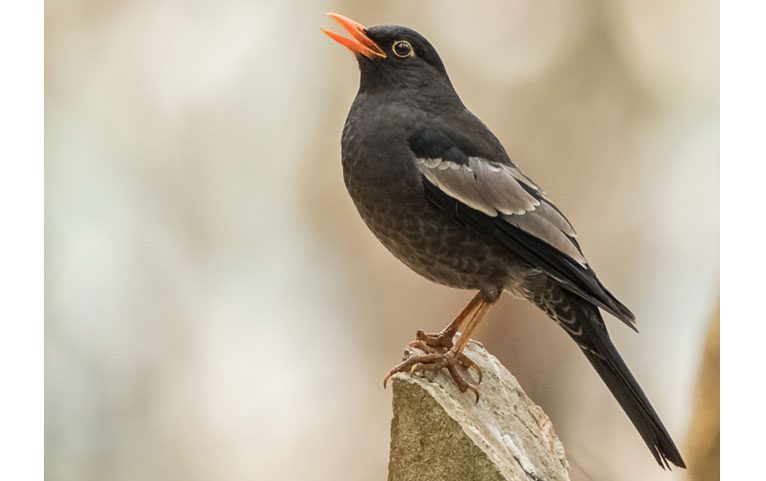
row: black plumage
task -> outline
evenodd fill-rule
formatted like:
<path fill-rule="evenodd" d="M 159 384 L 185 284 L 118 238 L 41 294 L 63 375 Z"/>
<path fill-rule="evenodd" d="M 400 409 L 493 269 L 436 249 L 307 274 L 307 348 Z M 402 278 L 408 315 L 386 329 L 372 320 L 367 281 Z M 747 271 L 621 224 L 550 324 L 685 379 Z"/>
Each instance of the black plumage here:
<path fill-rule="evenodd" d="M 426 352 L 397 366 L 392 372 L 447 368 L 462 391 L 470 389 L 478 395 L 478 388 L 464 380 L 455 367 L 475 367 L 461 351 L 472 329 L 504 290 L 534 303 L 558 323 L 579 346 L 632 421 L 660 465 L 684 466 L 684 461 L 651 405 L 614 347 L 599 311 L 600 307 L 635 329 L 634 315 L 606 289 L 584 257 L 571 224 L 543 191 L 514 165 L 497 137 L 462 104 L 435 49 L 423 36 L 404 26 L 382 26 L 367 28 L 344 17 L 332 14 L 349 31 L 353 39 L 327 34 L 356 53 L 361 73 L 360 87 L 347 118 L 342 137 L 342 161 L 345 184 L 361 216 L 369 228 L 395 256 L 422 276 L 444 285 L 479 291 L 473 301 L 445 330 L 437 334 L 419 333 L 413 344 Z M 456 342 L 452 340 L 459 327 L 464 331 Z"/>

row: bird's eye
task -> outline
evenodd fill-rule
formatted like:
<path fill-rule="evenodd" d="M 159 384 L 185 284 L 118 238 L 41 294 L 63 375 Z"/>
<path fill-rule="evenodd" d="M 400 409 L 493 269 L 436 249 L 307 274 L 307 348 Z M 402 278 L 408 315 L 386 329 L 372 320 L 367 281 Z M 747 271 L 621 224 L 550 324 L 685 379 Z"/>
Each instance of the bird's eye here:
<path fill-rule="evenodd" d="M 402 58 L 409 57 L 413 55 L 413 51 L 412 47 L 410 43 L 406 41 L 397 41 L 393 44 L 392 49 L 395 55 Z"/>

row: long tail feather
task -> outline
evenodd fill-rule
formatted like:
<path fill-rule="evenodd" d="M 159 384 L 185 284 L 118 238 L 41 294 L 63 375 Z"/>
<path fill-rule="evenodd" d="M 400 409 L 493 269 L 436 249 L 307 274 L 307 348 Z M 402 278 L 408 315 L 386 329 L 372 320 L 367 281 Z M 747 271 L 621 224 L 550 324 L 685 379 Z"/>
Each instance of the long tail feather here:
<path fill-rule="evenodd" d="M 552 280 L 546 279 L 543 284 L 531 289 L 531 300 L 561 325 L 577 344 L 598 373 L 630 419 L 649 448 L 657 462 L 664 468 L 670 468 L 670 463 L 676 466 L 686 468 L 685 464 L 678 450 L 663 424 L 641 388 L 611 341 L 598 308 L 590 303 L 562 288 Z"/>

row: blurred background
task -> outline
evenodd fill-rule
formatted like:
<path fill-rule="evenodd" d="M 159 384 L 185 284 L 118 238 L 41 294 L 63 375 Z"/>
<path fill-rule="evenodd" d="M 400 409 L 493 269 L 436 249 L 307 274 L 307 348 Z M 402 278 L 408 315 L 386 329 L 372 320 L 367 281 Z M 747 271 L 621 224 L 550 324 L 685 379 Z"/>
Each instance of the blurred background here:
<path fill-rule="evenodd" d="M 591 262 L 609 288 L 638 315 L 640 336 L 608 318 L 614 340 L 684 452 L 708 323 L 717 304 L 719 203 L 718 2 L 714 0 L 577 0 L 322 2 L 235 0 L 51 0 L 46 3 L 46 479 L 51 480 L 380 480 L 386 477 L 391 399 L 380 383 L 417 329 L 440 330 L 473 294 L 430 284 L 396 261 L 364 227 L 344 189 L 340 163 L 340 132 L 359 83 L 353 56 L 319 32 L 321 26 L 341 31 L 323 12 L 335 10 L 368 25 L 391 23 L 409 25 L 427 36 L 438 49 L 463 100 L 504 142 L 510 155 L 568 215 Z M 662 472 L 604 385 L 565 334 L 532 305 L 505 296 L 475 335 L 509 368 L 554 421 L 579 480 L 679 480 L 684 471 Z"/>

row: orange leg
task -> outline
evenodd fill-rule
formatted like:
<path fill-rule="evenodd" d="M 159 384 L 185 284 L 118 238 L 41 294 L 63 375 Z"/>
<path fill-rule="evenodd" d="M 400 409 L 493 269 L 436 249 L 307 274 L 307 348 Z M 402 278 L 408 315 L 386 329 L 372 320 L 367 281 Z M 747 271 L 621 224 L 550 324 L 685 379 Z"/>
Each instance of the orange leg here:
<path fill-rule="evenodd" d="M 416 331 L 416 341 L 410 343 L 411 346 L 421 348 L 422 344 L 434 348 L 443 348 L 448 349 L 453 347 L 453 340 L 461 326 L 466 320 L 472 318 L 482 303 L 481 293 L 477 293 L 461 312 L 457 315 L 455 319 L 440 332 L 435 334 L 428 334 L 421 330 Z M 427 349 L 422 349 L 428 352 L 431 352 Z"/>
<path fill-rule="evenodd" d="M 456 345 L 451 350 L 457 353 L 460 353 L 468 342 L 473 331 L 483 319 L 489 309 L 494 304 L 481 300 L 475 313 L 469 320 L 464 329 Z"/>
<path fill-rule="evenodd" d="M 458 365 L 466 369 L 475 368 L 481 381 L 481 369 L 462 352 L 470 339 L 470 335 L 486 314 L 494 302 L 485 301 L 479 292 L 452 322 L 439 333 L 430 335 L 418 330 L 417 340 L 409 344 L 424 351 L 425 355 L 412 355 L 390 371 L 384 379 L 384 387 L 389 379 L 396 373 L 408 371 L 412 374 L 421 371 L 437 371 L 445 367 L 461 393 L 470 390 L 475 394 L 477 403 L 479 399 L 479 392 L 476 386 L 465 381 L 457 369 Z M 456 344 L 452 341 L 458 330 L 465 323 L 464 328 Z M 449 348 L 448 352 L 441 352 L 445 348 Z"/>

